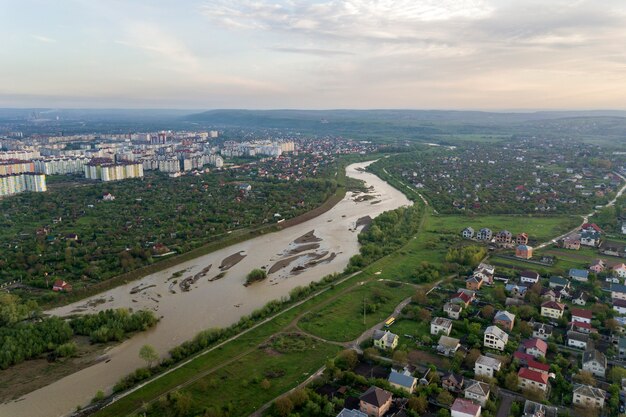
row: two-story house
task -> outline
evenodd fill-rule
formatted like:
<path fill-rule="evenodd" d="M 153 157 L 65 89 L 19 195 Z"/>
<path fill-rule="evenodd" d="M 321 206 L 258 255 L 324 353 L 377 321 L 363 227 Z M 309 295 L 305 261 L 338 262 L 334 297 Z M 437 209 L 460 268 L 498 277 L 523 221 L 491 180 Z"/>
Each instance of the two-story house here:
<path fill-rule="evenodd" d="M 508 343 L 508 334 L 496 326 L 492 325 L 485 330 L 484 335 L 484 346 L 488 348 L 503 351 Z"/>
<path fill-rule="evenodd" d="M 547 301 L 541 304 L 541 316 L 555 319 L 559 319 L 562 317 L 565 310 L 565 305 L 561 303 L 554 301 Z"/>
<path fill-rule="evenodd" d="M 604 378 L 606 373 L 607 365 L 607 359 L 605 355 L 601 352 L 595 349 L 591 349 L 583 352 L 582 365 L 582 369 L 586 371 L 591 372 L 595 376 Z"/>
<path fill-rule="evenodd" d="M 431 320 L 430 326 L 430 335 L 436 335 L 443 334 L 449 336 L 452 329 L 452 320 L 445 318 L 440 317 L 436 317 Z"/>
<path fill-rule="evenodd" d="M 476 377 L 481 376 L 485 376 L 493 378 L 496 373 L 500 371 L 502 365 L 500 360 L 488 356 L 480 355 L 475 362 L 474 371 Z"/>
<path fill-rule="evenodd" d="M 384 416 L 392 405 L 392 393 L 372 385 L 366 392 L 359 397 L 360 403 L 360 411 L 371 417 L 380 417 Z"/>

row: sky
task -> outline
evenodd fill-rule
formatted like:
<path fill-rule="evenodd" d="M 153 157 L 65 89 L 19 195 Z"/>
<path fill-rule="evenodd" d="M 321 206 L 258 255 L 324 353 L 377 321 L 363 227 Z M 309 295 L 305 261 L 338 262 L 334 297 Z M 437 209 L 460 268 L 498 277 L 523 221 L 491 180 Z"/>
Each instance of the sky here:
<path fill-rule="evenodd" d="M 626 109 L 626 0 L 197 0 L 0 0 L 0 107 L 167 108 L 211 109 L 218 108 L 290 108 L 313 109 L 344 108 L 465 109 L 495 110 L 510 109 Z"/>

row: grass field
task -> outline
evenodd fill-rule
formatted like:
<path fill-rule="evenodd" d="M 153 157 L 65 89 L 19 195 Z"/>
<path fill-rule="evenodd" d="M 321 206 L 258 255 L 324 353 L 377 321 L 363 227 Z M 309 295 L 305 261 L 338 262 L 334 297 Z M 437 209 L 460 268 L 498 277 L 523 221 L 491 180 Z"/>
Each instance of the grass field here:
<path fill-rule="evenodd" d="M 406 319 L 397 320 L 391 327 L 390 330 L 391 331 L 399 336 L 399 340 L 398 349 L 408 350 L 412 350 L 416 348 L 415 340 L 419 337 L 430 334 L 430 323 L 426 322 Z M 414 340 L 405 336 L 406 335 L 414 336 Z"/>
<path fill-rule="evenodd" d="M 184 388 L 181 393 L 190 393 L 194 399 L 194 408 L 190 415 L 201 415 L 205 408 L 210 408 L 216 405 L 227 406 L 232 410 L 230 416 L 246 416 L 256 409 L 259 405 L 271 400 L 304 380 L 318 369 L 328 359 L 335 356 L 341 349 L 337 346 L 317 341 L 307 337 L 299 338 L 301 342 L 297 348 L 284 351 L 276 350 L 270 342 L 265 346 L 260 347 L 249 354 Z M 263 388 L 260 382 L 264 379 L 270 380 L 270 388 Z M 287 335 L 286 338 L 294 338 L 294 335 Z"/>
<path fill-rule="evenodd" d="M 582 222 L 579 216 L 572 216 L 537 217 L 523 216 L 479 216 L 473 217 L 447 215 L 433 216 L 426 230 L 441 233 L 460 234 L 465 227 L 472 226 L 476 232 L 481 228 L 486 227 L 491 229 L 495 233 L 502 230 L 508 230 L 515 235 L 523 232 L 528 233 L 531 247 L 533 243 L 542 243 L 549 240 L 574 228 Z"/>
<path fill-rule="evenodd" d="M 310 333 L 328 340 L 343 342 L 354 340 L 367 329 L 389 317 L 397 305 L 404 299 L 415 293 L 415 288 L 406 284 L 394 287 L 390 287 L 387 282 L 370 281 L 352 291 L 317 310 L 313 311 L 302 318 L 298 324 L 300 328 Z M 363 320 L 363 314 L 364 304 L 378 304 L 377 311 L 365 315 L 365 324 Z M 377 293 L 386 300 L 381 303 Z"/>

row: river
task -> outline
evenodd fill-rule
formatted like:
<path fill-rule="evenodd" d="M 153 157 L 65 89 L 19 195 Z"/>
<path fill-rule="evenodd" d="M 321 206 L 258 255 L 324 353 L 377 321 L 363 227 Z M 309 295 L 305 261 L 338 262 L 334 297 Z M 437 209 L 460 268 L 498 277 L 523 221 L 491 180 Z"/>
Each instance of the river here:
<path fill-rule="evenodd" d="M 109 393 L 114 384 L 134 369 L 146 365 L 137 355 L 141 346 L 149 343 L 163 356 L 173 347 L 191 338 L 201 330 L 213 327 L 226 327 L 270 301 L 286 296 L 295 286 L 304 286 L 329 274 L 342 271 L 351 257 L 358 252 L 357 221 L 364 216 L 374 217 L 383 212 L 411 203 L 403 194 L 373 174 L 362 171 L 372 161 L 350 165 L 345 169 L 348 176 L 365 181 L 371 191 L 363 195 L 356 195 L 350 192 L 335 206 L 327 212 L 304 223 L 227 247 L 76 303 L 52 310 L 48 313 L 63 316 L 79 312 L 90 313 L 106 309 L 123 307 L 153 310 L 161 319 L 155 328 L 137 335 L 106 352 L 106 360 L 63 378 L 12 402 L 0 405 L 0 417 L 50 417 L 63 416 L 74 410 L 77 405 L 87 405 L 99 389 Z M 264 281 L 245 287 L 244 283 L 248 272 L 255 268 L 265 267 L 269 272 L 273 265 L 275 271 Z M 227 270 L 223 278 L 211 281 L 220 271 L 220 266 L 226 258 L 235 259 L 237 252 L 246 256 Z M 186 291 L 182 291 L 179 284 L 185 277 L 200 276 Z M 299 243 L 295 241 L 313 230 L 315 238 Z M 289 265 L 279 270 L 275 262 L 293 260 Z M 182 276 L 173 279 L 173 274 L 183 270 Z"/>

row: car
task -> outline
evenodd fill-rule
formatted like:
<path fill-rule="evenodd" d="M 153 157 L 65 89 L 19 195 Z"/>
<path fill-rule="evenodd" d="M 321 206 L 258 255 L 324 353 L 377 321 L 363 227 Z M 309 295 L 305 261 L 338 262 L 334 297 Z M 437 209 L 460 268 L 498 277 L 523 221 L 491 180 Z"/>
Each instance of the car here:
<path fill-rule="evenodd" d="M 620 413 L 624 413 L 625 411 L 625 409 L 624 405 L 620 405 L 619 410 Z"/>

